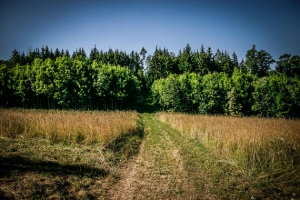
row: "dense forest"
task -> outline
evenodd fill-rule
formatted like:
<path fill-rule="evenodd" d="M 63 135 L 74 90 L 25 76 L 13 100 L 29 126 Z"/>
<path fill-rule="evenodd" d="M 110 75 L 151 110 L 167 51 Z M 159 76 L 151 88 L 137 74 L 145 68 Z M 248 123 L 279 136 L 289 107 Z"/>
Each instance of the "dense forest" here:
<path fill-rule="evenodd" d="M 192 113 L 209 114 L 223 114 L 237 116 L 249 115 L 275 117 L 300 117 L 300 55 L 283 54 L 276 60 L 267 52 L 263 50 L 257 50 L 255 44 L 246 52 L 245 59 L 239 62 L 237 56 L 234 52 L 230 55 L 227 51 L 216 50 L 214 54 L 209 46 L 206 50 L 203 45 L 194 52 L 188 43 L 177 55 L 166 48 L 156 48 L 153 54 L 147 54 L 145 47 L 139 52 L 133 51 L 129 53 L 122 51 L 109 49 L 105 52 L 94 47 L 88 56 L 82 47 L 71 54 L 67 51 L 57 49 L 53 52 L 48 46 L 29 50 L 26 54 L 13 50 L 9 60 L 0 60 L 0 107 L 40 108 L 49 109 L 80 109 L 84 110 L 97 109 L 102 110 L 113 109 L 136 109 L 136 105 L 141 105 L 150 94 L 155 105 L 164 110 Z"/>

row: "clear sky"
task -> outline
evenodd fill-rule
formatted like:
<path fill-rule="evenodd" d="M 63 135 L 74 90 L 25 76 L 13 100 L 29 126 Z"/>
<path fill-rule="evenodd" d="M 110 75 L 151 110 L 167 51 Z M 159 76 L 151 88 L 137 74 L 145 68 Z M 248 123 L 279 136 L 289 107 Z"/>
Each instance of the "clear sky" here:
<path fill-rule="evenodd" d="M 174 0 L 101 0 L 95 1 L 87 0 L 0 0 L 0 59 L 8 59 L 13 49 L 27 53 L 29 47 L 34 48 L 48 45 L 54 52 L 55 48 L 69 50 L 71 54 L 76 48 L 83 47 L 88 55 L 95 44 L 98 50 L 102 49 L 106 52 L 109 48 L 122 50 L 128 53 L 132 50 L 139 52 L 143 46 L 151 55 L 157 46 L 161 48 L 165 47 L 176 54 L 189 43 L 193 50 L 200 49 L 202 43 L 206 49 L 210 45 L 214 54 L 217 49 L 226 50 L 231 54 L 235 51 L 240 61 L 244 57 L 247 50 L 255 44 L 258 50 L 262 49 L 270 53 L 276 59 L 285 52 L 294 55 L 300 55 L 300 0 L 294 0 Z"/>

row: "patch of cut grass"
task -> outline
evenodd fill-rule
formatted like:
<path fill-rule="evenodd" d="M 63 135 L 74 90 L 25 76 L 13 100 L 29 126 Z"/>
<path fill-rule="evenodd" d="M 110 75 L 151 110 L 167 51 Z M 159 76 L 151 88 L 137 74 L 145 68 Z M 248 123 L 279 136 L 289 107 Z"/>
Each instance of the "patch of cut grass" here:
<path fill-rule="evenodd" d="M 112 173 L 114 166 L 111 161 L 114 156 L 113 152 L 107 152 L 103 151 L 103 147 L 99 145 L 82 145 L 66 146 L 62 144 L 53 144 L 43 139 L 14 139 L 1 137 L 0 140 L 0 195 L 2 198 L 23 199 L 37 199 L 60 198 L 77 198 L 87 199 L 90 197 L 105 196 L 106 192 L 94 188 L 96 183 L 98 188 L 103 188 L 103 183 L 108 181 L 110 177 L 117 174 Z"/>

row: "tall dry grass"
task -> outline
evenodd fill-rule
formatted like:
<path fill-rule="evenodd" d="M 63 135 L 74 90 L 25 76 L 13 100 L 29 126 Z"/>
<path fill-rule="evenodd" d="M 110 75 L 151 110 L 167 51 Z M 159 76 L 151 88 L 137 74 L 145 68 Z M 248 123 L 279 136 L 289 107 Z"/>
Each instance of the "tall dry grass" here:
<path fill-rule="evenodd" d="M 48 111 L 44 110 L 38 110 L 30 109 L 32 110 L 16 109 L 0 109 L 0 136 L 5 137 L 16 137 L 33 138 L 37 137 L 46 139 L 54 143 L 62 142 L 68 144 L 72 144 L 81 143 L 86 144 L 98 142 L 102 143 L 105 145 L 125 134 L 128 134 L 137 131 L 138 126 L 137 123 L 138 116 L 136 112 L 117 111 L 113 112 L 85 111 L 62 111 L 52 110 Z"/>
<path fill-rule="evenodd" d="M 181 114 L 163 113 L 163 112 L 156 115 L 158 119 L 169 124 L 174 128 L 189 138 L 199 140 L 218 158 L 220 162 L 225 162 L 237 166 L 245 175 L 253 177 L 268 177 L 270 173 L 275 174 L 280 178 L 278 174 L 300 171 L 300 120 L 280 119 L 273 119 L 250 117 L 207 116 Z"/>

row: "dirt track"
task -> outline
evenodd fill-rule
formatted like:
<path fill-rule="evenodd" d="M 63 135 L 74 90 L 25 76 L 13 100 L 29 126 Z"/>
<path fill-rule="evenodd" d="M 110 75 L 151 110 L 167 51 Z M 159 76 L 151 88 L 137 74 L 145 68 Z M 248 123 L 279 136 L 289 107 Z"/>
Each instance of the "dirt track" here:
<path fill-rule="evenodd" d="M 174 130 L 160 122 L 154 119 L 152 115 L 143 115 L 143 120 L 145 127 L 145 137 L 140 147 L 139 154 L 129 162 L 129 164 L 122 170 L 121 179 L 110 192 L 111 199 L 210 199 L 211 195 L 204 191 L 205 189 L 205 183 L 200 188 L 195 178 L 190 177 L 192 174 L 185 168 L 184 155 L 182 155 L 182 148 L 189 149 L 189 143 Z M 196 174 L 201 175 L 201 170 Z M 197 178 L 201 180 L 201 176 Z"/>

